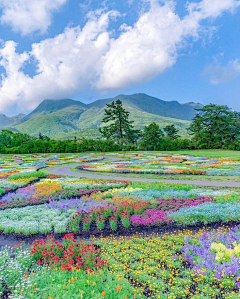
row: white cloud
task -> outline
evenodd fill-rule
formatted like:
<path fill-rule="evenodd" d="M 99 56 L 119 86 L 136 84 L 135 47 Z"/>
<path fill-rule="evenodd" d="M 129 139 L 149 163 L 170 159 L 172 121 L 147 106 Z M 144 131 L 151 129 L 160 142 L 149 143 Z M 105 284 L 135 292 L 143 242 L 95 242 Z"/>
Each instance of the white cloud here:
<path fill-rule="evenodd" d="M 224 66 L 218 63 L 214 63 L 207 66 L 206 67 L 203 71 L 203 76 L 208 77 L 210 81 L 211 84 L 216 85 L 223 83 L 225 83 L 231 80 L 240 75 L 240 61 L 236 59 L 236 60 L 228 62 L 228 64 Z"/>
<path fill-rule="evenodd" d="M 100 58 L 108 49 L 110 38 L 110 34 L 107 30 L 109 22 L 109 18 L 114 18 L 119 14 L 115 11 L 111 11 L 97 16 L 93 14 L 89 15 L 89 20 L 81 31 L 80 27 L 70 28 L 66 28 L 65 32 L 51 39 L 42 40 L 42 42 L 33 44 L 31 52 L 20 54 L 16 53 L 16 42 L 8 41 L 0 52 L 1 59 L 0 64 L 6 69 L 6 76 L 2 76 L 2 81 L 0 89 L 0 110 L 3 110 L 15 103 L 20 107 L 30 110 L 46 98 L 60 98 L 69 96 L 92 85 L 96 80 L 101 69 L 99 65 Z M 24 63 L 30 59 L 34 59 L 37 66 L 36 75 L 32 77 L 25 75 L 22 69 Z"/>
<path fill-rule="evenodd" d="M 26 35 L 38 31 L 42 33 L 46 32 L 46 31 L 51 24 L 52 13 L 57 10 L 67 2 L 67 0 L 6 0 L 0 0 L 0 8 L 2 9 L 1 22 L 2 24 L 6 24 L 12 27 L 14 31 L 19 32 L 24 35 Z"/>
<path fill-rule="evenodd" d="M 213 18 L 219 17 L 223 12 L 229 12 L 233 13 L 240 5 L 240 1 L 232 0 L 203 0 L 197 3 L 188 3 L 187 8 L 190 14 L 191 15 L 195 15 L 196 17 L 201 19 L 210 17 Z"/>
<path fill-rule="evenodd" d="M 197 39 L 201 36 L 202 26 L 201 22 L 207 18 L 215 18 L 219 16 L 225 11 L 234 11 L 239 5 L 239 1 L 229 0 L 221 0 L 221 4 L 216 5 L 216 0 L 209 1 L 203 0 L 197 4 L 189 4 L 187 14 L 182 18 L 175 12 L 175 5 L 173 1 L 167 0 L 163 3 L 152 0 L 149 9 L 142 12 L 136 23 L 131 26 L 121 25 L 122 31 L 118 37 L 114 37 L 113 32 L 109 29 L 110 21 L 121 15 L 116 11 L 105 12 L 100 10 L 88 14 L 88 20 L 84 27 L 66 28 L 64 32 L 51 39 L 47 39 L 32 45 L 32 49 L 29 53 L 17 54 L 15 42 L 7 42 L 0 51 L 1 65 L 6 69 L 6 75 L 3 75 L 0 90 L 0 110 L 3 110 L 15 103 L 20 107 L 27 109 L 32 109 L 45 98 L 58 98 L 69 97 L 86 89 L 97 89 L 102 90 L 117 89 L 149 79 L 173 66 L 178 58 L 179 50 L 187 46 L 189 38 Z M 32 78 L 24 73 L 24 64 L 33 59 L 36 65 L 36 74 Z"/>
<path fill-rule="evenodd" d="M 137 83 L 161 73 L 175 64 L 178 54 L 178 50 L 186 45 L 186 38 L 191 37 L 197 38 L 200 30 L 201 21 L 207 18 L 215 18 L 221 15 L 225 11 L 233 11 L 239 6 L 240 2 L 233 0 L 204 0 L 198 3 L 192 3 L 187 6 L 189 13 L 182 20 L 175 11 L 175 3 L 172 1 L 167 1 L 162 7 L 157 1 L 151 0 L 151 6 L 149 11 L 144 13 L 132 27 L 128 27 L 127 32 L 123 32 L 118 39 L 112 40 L 110 49 L 103 58 L 103 67 L 100 79 L 96 86 L 101 89 L 113 89 L 123 87 L 133 83 Z"/>

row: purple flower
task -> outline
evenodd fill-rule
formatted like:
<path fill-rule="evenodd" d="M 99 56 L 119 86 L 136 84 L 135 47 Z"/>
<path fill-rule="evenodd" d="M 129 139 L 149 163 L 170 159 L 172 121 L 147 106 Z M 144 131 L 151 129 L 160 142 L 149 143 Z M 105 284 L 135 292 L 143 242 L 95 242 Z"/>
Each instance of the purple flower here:
<path fill-rule="evenodd" d="M 102 201 L 98 201 L 91 199 L 75 198 L 72 198 L 68 199 L 61 199 L 57 201 L 51 200 L 50 200 L 48 204 L 45 204 L 46 207 L 61 210 L 68 212 L 68 210 L 73 208 L 76 212 L 82 211 L 83 212 L 88 213 L 93 209 L 101 207 L 111 207 L 112 209 L 112 205 L 106 202 Z"/>

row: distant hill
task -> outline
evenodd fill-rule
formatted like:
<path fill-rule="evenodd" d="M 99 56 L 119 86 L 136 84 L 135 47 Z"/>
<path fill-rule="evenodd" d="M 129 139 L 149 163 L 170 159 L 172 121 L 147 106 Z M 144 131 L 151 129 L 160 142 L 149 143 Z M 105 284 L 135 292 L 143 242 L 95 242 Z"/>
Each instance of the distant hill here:
<path fill-rule="evenodd" d="M 86 105 L 80 102 L 69 99 L 64 99 L 60 100 L 45 100 L 34 110 L 29 114 L 22 119 L 20 121 L 15 127 L 18 131 L 29 134 L 34 135 L 38 135 L 40 132 L 49 136 L 53 137 L 57 134 L 61 134 L 73 131 L 79 130 L 77 122 L 81 114 L 88 109 Z"/>
<path fill-rule="evenodd" d="M 29 114 L 21 118 L 13 124 L 6 121 L 6 128 L 9 126 L 21 132 L 37 136 L 40 132 L 54 138 L 67 138 L 76 134 L 78 137 L 77 131 L 82 130 L 80 135 L 87 137 L 89 132 L 94 136 L 99 136 L 94 131 L 101 126 L 101 121 L 103 117 L 106 104 L 118 99 L 122 101 L 124 106 L 130 113 L 130 118 L 135 121 L 135 125 L 140 129 L 154 121 L 163 127 L 169 124 L 175 124 L 179 129 L 181 134 L 186 134 L 186 129 L 189 125 L 190 121 L 197 111 L 193 109 L 202 107 L 201 104 L 190 102 L 192 103 L 181 104 L 176 101 L 167 102 L 141 93 L 130 95 L 119 95 L 113 98 L 98 100 L 89 104 L 85 104 L 79 101 L 69 99 L 53 100 L 45 100 L 35 109 Z M 84 131 L 87 129 L 94 129 L 91 131 Z"/>
<path fill-rule="evenodd" d="M 15 123 L 20 121 L 25 115 L 20 113 L 21 114 L 15 115 L 17 116 L 8 117 L 5 115 L 0 113 L 0 128 L 2 128 L 6 126 L 9 126 Z"/>

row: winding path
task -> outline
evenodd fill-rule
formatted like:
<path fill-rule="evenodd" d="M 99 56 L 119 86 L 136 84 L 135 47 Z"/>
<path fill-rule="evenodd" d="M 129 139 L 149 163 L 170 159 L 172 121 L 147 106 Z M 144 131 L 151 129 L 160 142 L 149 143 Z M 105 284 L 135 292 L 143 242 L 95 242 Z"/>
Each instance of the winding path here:
<path fill-rule="evenodd" d="M 47 169 L 50 173 L 58 175 L 65 175 L 78 177 L 92 179 L 98 179 L 121 180 L 135 181 L 146 182 L 157 182 L 174 183 L 187 184 L 191 184 L 199 186 L 216 187 L 239 187 L 240 189 L 240 182 L 235 182 L 213 181 L 209 181 L 187 180 L 180 180 L 160 179 L 156 179 L 144 178 L 144 173 L 142 178 L 129 177 L 118 175 L 112 175 L 94 174 L 88 171 L 82 172 L 75 172 L 70 169 L 75 166 L 76 166 L 76 162 L 75 164 L 71 164 L 64 166 L 52 167 Z M 124 159 L 112 157 L 107 157 L 109 160 L 114 161 L 120 161 Z"/>

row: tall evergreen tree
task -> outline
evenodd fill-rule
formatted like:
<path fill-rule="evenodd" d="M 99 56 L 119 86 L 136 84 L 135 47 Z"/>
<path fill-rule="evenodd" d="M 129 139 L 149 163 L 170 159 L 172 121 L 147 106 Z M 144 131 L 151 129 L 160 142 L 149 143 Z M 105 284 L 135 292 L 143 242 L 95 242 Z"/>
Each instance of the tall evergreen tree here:
<path fill-rule="evenodd" d="M 158 148 L 160 140 L 160 138 L 164 136 L 163 132 L 158 125 L 154 122 L 149 125 L 145 127 L 141 143 L 142 147 L 148 150 L 155 150 Z"/>
<path fill-rule="evenodd" d="M 195 116 L 189 128 L 189 130 L 193 136 L 193 140 L 198 148 L 225 148 L 234 143 L 239 139 L 240 133 L 240 113 L 231 111 L 230 107 L 219 105 L 211 104 L 207 105 L 200 109 L 195 109 L 199 112 Z"/>
<path fill-rule="evenodd" d="M 134 138 L 132 137 L 135 136 L 136 130 L 134 130 L 133 125 L 134 121 L 130 121 L 129 118 L 129 112 L 124 109 L 121 100 L 116 100 L 118 101 L 114 101 L 111 103 L 106 105 L 107 107 L 104 113 L 104 117 L 102 121 L 103 124 L 107 124 L 105 126 L 99 129 L 99 130 L 103 137 L 107 139 L 111 139 L 115 140 L 118 144 L 122 145 L 125 143 L 127 143 Z"/>
<path fill-rule="evenodd" d="M 165 127 L 163 129 L 166 134 L 166 137 L 168 137 L 172 139 L 177 139 L 181 136 L 178 135 L 179 130 L 176 128 L 174 124 L 170 125 L 168 125 Z"/>

